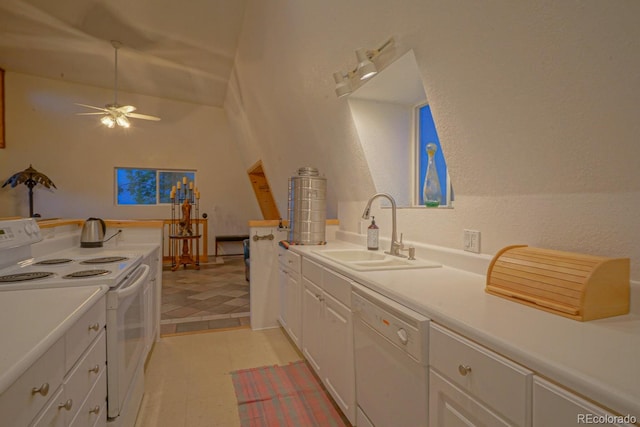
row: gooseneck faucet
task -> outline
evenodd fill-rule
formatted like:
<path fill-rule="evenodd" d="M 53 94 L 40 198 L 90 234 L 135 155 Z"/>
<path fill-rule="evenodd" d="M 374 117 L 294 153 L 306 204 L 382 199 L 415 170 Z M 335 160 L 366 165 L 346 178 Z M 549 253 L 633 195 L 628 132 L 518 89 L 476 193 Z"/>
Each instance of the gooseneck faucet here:
<path fill-rule="evenodd" d="M 375 193 L 369 200 L 364 210 L 362 217 L 364 220 L 369 219 L 370 211 L 373 200 L 379 197 L 383 197 L 388 199 L 390 201 L 392 209 L 392 227 L 391 244 L 390 249 L 387 253 L 391 255 L 396 256 L 404 257 L 404 255 L 400 253 L 401 244 L 397 239 L 396 216 L 396 203 L 393 197 L 387 193 Z"/>

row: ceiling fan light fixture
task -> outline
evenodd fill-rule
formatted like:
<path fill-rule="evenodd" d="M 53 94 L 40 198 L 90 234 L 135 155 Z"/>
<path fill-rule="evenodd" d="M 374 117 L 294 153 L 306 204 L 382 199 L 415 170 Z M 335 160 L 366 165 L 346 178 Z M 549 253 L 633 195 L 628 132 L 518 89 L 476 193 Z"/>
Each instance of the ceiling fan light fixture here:
<path fill-rule="evenodd" d="M 123 44 L 112 39 L 111 43 L 114 49 L 114 102 L 103 107 L 98 107 L 90 105 L 77 103 L 75 104 L 83 107 L 101 111 L 102 113 L 95 112 L 85 113 L 76 113 L 80 115 L 96 115 L 103 114 L 103 117 L 100 119 L 101 123 L 109 128 L 114 128 L 116 124 L 120 127 L 129 128 L 131 125 L 129 118 L 156 121 L 160 121 L 160 117 L 136 113 L 136 107 L 129 105 L 118 105 L 118 51 Z"/>
<path fill-rule="evenodd" d="M 130 123 L 128 119 L 123 115 L 119 115 L 116 119 L 116 123 L 121 127 L 125 128 L 129 128 L 130 127 Z"/>
<path fill-rule="evenodd" d="M 116 122 L 113 117 L 109 115 L 105 115 L 100 119 L 101 123 L 108 127 L 108 128 L 112 128 L 114 127 Z"/>

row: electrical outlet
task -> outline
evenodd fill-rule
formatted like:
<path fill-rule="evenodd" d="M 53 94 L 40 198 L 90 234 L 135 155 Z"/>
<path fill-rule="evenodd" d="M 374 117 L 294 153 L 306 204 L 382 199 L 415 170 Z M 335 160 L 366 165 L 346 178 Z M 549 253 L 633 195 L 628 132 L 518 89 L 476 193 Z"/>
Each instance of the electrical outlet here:
<path fill-rule="evenodd" d="M 480 231 L 473 230 L 469 230 L 465 229 L 464 231 L 463 250 L 476 253 L 480 253 Z"/>

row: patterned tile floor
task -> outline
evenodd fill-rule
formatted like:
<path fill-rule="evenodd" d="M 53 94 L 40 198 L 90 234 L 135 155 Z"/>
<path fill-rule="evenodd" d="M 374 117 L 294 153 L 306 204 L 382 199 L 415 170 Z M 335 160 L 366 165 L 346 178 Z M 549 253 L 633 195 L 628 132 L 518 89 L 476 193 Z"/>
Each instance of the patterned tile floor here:
<path fill-rule="evenodd" d="M 171 271 L 169 267 L 164 267 L 163 276 L 161 311 L 161 335 L 177 334 L 212 329 L 231 328 L 249 325 L 249 282 L 245 280 L 244 261 L 242 256 L 229 256 L 224 258 L 224 263 L 220 264 L 210 263 L 201 265 L 199 270 L 190 268 Z"/>

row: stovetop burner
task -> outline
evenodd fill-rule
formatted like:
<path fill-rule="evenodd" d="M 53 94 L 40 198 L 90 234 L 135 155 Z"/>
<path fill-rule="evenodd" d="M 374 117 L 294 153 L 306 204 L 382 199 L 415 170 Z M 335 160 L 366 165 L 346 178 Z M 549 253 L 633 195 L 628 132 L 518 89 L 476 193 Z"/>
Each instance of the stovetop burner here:
<path fill-rule="evenodd" d="M 124 261 L 128 259 L 127 257 L 117 256 L 110 256 L 108 257 L 102 257 L 85 260 L 80 262 L 80 264 L 102 264 L 116 262 Z"/>
<path fill-rule="evenodd" d="M 29 272 L 25 273 L 22 273 L 0 276 L 0 282 L 5 283 L 17 282 L 24 281 L 39 279 L 48 277 L 53 275 L 55 273 L 49 272 Z"/>
<path fill-rule="evenodd" d="M 34 265 L 52 265 L 65 264 L 73 261 L 72 259 L 66 258 L 60 258 L 56 259 L 49 259 L 40 261 L 35 263 Z"/>
<path fill-rule="evenodd" d="M 92 277 L 109 274 L 112 271 L 101 269 L 94 269 L 92 270 L 83 270 L 71 273 L 62 277 L 65 279 L 72 279 L 81 278 Z"/>

